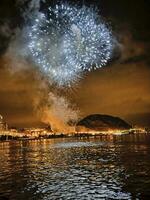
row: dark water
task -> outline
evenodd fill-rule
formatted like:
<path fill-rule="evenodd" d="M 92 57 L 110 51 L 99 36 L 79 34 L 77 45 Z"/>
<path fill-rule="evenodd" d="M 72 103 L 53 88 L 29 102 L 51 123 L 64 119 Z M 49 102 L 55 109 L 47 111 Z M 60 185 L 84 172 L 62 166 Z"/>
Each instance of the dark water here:
<path fill-rule="evenodd" d="M 96 139 L 58 139 L 27 141 L 10 142 L 0 143 L 0 199 L 21 200 L 26 200 L 30 199 L 39 200 L 72 199 L 76 200 L 105 199 L 143 199 L 150 199 L 150 134 L 143 134 L 141 135 L 107 136 L 103 136 Z"/>

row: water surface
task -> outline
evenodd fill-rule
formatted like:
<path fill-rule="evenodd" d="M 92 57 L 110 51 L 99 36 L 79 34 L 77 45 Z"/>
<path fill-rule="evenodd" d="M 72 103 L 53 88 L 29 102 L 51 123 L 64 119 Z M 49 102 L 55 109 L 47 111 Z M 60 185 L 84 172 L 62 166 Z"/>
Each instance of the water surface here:
<path fill-rule="evenodd" d="M 107 136 L 87 139 L 85 138 L 75 138 L 39 140 L 0 142 L 0 199 L 21 200 L 56 200 L 54 199 L 71 200 L 110 199 L 143 199 L 150 199 L 150 135 L 146 134 L 139 135 Z"/>

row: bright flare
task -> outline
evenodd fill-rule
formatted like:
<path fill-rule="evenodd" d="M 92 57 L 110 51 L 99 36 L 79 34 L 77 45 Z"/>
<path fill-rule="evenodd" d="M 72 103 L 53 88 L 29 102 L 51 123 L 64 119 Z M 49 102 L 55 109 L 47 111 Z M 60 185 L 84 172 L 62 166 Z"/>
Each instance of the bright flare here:
<path fill-rule="evenodd" d="M 64 4 L 60 5 L 57 5 L 53 8 L 50 7 L 47 14 L 42 13 L 38 13 L 35 19 L 33 19 L 31 28 L 28 34 L 28 47 L 32 55 L 32 58 L 34 62 L 40 69 L 46 75 L 57 84 L 60 86 L 70 86 L 72 83 L 77 81 L 81 76 L 83 71 L 89 71 L 93 68 L 95 69 L 106 65 L 107 61 L 111 58 L 113 47 L 113 40 L 111 32 L 100 18 L 97 12 L 91 8 L 84 6 L 81 8 L 69 6 L 68 4 Z"/>

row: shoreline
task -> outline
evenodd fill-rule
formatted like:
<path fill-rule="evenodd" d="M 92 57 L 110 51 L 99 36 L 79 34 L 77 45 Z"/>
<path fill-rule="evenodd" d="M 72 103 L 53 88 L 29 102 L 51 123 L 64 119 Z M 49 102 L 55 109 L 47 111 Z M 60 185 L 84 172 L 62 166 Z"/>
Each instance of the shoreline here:
<path fill-rule="evenodd" d="M 109 136 L 118 136 L 131 135 L 146 134 L 150 134 L 149 132 L 145 132 L 143 133 L 130 133 L 114 134 L 97 134 L 93 135 L 93 134 L 86 133 L 70 135 L 53 135 L 49 136 L 33 137 L 34 138 L 26 137 L 17 137 L 2 135 L 0 137 L 0 143 L 2 142 L 19 141 L 23 141 L 38 140 L 51 139 L 55 139 L 72 138 L 96 138 L 104 136 L 106 137 Z"/>

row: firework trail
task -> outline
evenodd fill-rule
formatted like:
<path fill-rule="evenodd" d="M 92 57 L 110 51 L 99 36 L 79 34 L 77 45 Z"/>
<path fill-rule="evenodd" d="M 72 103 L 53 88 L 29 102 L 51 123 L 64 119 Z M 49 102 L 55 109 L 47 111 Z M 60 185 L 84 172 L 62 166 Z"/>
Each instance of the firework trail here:
<path fill-rule="evenodd" d="M 97 12 L 91 8 L 84 6 L 80 8 L 76 6 L 71 6 L 67 4 L 61 4 L 54 7 L 50 7 L 46 14 L 39 12 L 37 14 L 34 18 L 27 34 L 28 45 L 28 49 L 31 54 L 32 60 L 39 68 L 42 73 L 43 73 L 53 81 L 59 86 L 69 86 L 76 81 L 82 76 L 82 72 L 87 70 L 90 71 L 93 67 L 98 68 L 106 65 L 108 60 L 111 58 L 113 47 L 113 40 L 111 32 L 105 24 L 100 18 Z"/>

